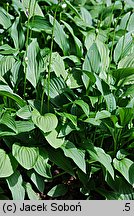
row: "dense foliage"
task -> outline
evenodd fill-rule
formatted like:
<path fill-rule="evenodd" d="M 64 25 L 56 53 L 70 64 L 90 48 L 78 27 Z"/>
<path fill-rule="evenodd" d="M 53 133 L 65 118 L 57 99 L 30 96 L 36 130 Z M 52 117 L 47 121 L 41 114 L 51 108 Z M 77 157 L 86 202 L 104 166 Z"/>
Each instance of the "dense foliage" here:
<path fill-rule="evenodd" d="M 16 200 L 31 199 L 103 199 L 130 200 L 134 199 L 134 149 L 134 85 L 134 4 L 133 0 L 116 1 L 106 0 L 76 0 L 72 1 L 44 0 L 17 0 L 7 1 L 1 0 L 0 5 L 0 199 L 12 199 Z"/>

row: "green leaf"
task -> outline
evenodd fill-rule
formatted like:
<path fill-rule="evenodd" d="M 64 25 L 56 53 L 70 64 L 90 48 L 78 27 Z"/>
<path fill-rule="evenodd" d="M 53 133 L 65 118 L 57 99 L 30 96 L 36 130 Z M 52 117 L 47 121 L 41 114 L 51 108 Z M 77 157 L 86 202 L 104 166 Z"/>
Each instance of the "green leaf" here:
<path fill-rule="evenodd" d="M 7 44 L 4 44 L 0 46 L 0 54 L 2 54 L 0 57 L 0 59 L 4 58 L 3 59 L 5 58 L 5 59 L 9 59 L 9 56 L 11 60 L 12 59 L 10 55 L 14 54 L 14 53 L 18 51 Z M 2 55 L 9 55 L 8 58 L 6 58 L 7 57 Z M 9 65 L 10 62 L 9 61 L 7 65 Z"/>
<path fill-rule="evenodd" d="M 105 70 L 106 72 L 109 66 L 110 61 L 109 52 L 110 54 L 108 47 L 109 46 L 105 46 L 107 45 L 101 41 L 102 40 L 96 39 L 96 44 L 100 54 L 101 60 L 101 69 L 102 71 L 101 76 L 104 72 Z M 104 77 L 106 80 L 106 76 L 104 73 Z"/>
<path fill-rule="evenodd" d="M 97 120 L 94 118 L 86 118 L 88 119 L 84 120 L 84 122 L 89 123 L 93 125 L 98 126 L 101 124 L 101 120 Z"/>
<path fill-rule="evenodd" d="M 33 123 L 34 122 L 28 121 L 16 121 L 17 132 L 18 134 L 26 132 L 29 132 L 33 130 L 34 128 L 35 130 L 35 127 Z"/>
<path fill-rule="evenodd" d="M 134 30 L 134 14 L 132 13 L 128 23 L 127 30 L 130 32 Z M 134 4 L 133 3 L 133 5 L 134 5 Z"/>
<path fill-rule="evenodd" d="M 15 62 L 15 61 L 14 57 L 10 55 L 8 56 L 4 56 L 0 55 L 0 76 L 4 76 L 9 70 L 11 70 Z"/>
<path fill-rule="evenodd" d="M 13 92 L 13 91 L 7 84 L 4 79 L 0 76 L 0 96 L 3 96 L 8 97 L 16 101 L 17 104 L 21 107 L 25 106 L 26 104 L 26 102 L 18 95 L 14 93 Z"/>
<path fill-rule="evenodd" d="M 12 194 L 13 201 L 14 200 L 24 200 L 25 196 L 25 190 L 22 184 L 23 184 L 23 182 L 21 174 L 20 175 L 19 171 L 15 171 L 11 176 L 6 179 L 6 180 L 8 184 L 8 186 Z"/>
<path fill-rule="evenodd" d="M 30 183 L 26 183 L 25 187 L 26 189 L 27 194 L 30 200 L 40 200 L 40 198 L 38 194 L 34 192 L 34 189 L 33 191 L 32 187 Z"/>
<path fill-rule="evenodd" d="M 52 113 L 47 113 L 43 116 L 41 116 L 35 109 L 32 113 L 32 120 L 37 127 L 44 132 L 44 133 L 49 132 L 53 130 L 57 127 L 58 121 L 57 116 Z"/>
<path fill-rule="evenodd" d="M 80 18 L 81 18 L 80 14 L 76 8 L 76 7 L 73 6 L 70 2 L 71 1 L 65 0 L 65 2 L 71 10 L 71 12 L 72 10 L 74 14 Z"/>
<path fill-rule="evenodd" d="M 16 143 L 14 145 L 13 143 L 12 152 L 12 153 L 15 158 L 20 164 L 22 166 L 26 169 L 28 170 L 34 167 L 35 164 L 38 158 L 39 153 L 39 149 L 34 147 L 30 147 L 20 146 L 20 144 Z"/>
<path fill-rule="evenodd" d="M 54 149 L 49 147 L 48 149 L 47 147 L 47 151 L 49 156 L 50 161 L 51 161 L 62 169 L 66 171 L 68 173 L 73 176 L 75 176 L 75 175 L 70 159 L 66 157 L 65 156 L 62 150 L 60 149 Z"/>
<path fill-rule="evenodd" d="M 127 158 L 123 158 L 122 160 L 117 160 L 116 157 L 113 161 L 113 164 L 115 168 L 116 169 L 120 172 L 127 181 L 133 186 L 134 186 L 134 164 L 131 160 Z"/>
<path fill-rule="evenodd" d="M 58 52 L 54 52 L 56 53 L 52 53 L 52 59 L 51 70 L 53 70 L 58 78 L 60 75 L 65 79 L 67 78 L 67 74 L 65 68 L 64 62 L 62 58 L 59 54 Z"/>
<path fill-rule="evenodd" d="M 28 26 L 32 31 L 41 32 L 46 32 L 47 34 L 51 34 L 52 32 L 52 27 L 48 21 L 45 17 L 39 16 L 36 15 L 36 17 L 35 15 L 33 19 L 33 16 L 30 20 L 28 24 Z"/>
<path fill-rule="evenodd" d="M 88 117 L 89 115 L 89 110 L 90 112 L 89 107 L 89 105 L 85 102 L 82 100 L 76 100 L 75 99 L 74 104 L 76 104 L 81 107 L 84 112 Z"/>
<path fill-rule="evenodd" d="M 86 55 L 83 65 L 83 70 L 84 70 L 94 73 L 98 74 L 100 72 L 101 64 L 101 59 L 100 54 L 97 47 L 96 43 L 93 43 L 91 47 L 89 49 Z"/>
<path fill-rule="evenodd" d="M 30 18 L 35 15 L 43 16 L 44 17 L 43 13 L 37 1 L 35 0 L 23 0 L 21 4 L 22 4 L 21 8 L 23 6 L 25 13 L 26 11 L 26 9 L 30 8 L 29 12 L 29 16 Z"/>
<path fill-rule="evenodd" d="M 105 99 L 108 111 L 111 112 L 116 109 L 116 101 L 114 96 L 111 92 L 110 94 L 104 95 L 104 99 Z"/>
<path fill-rule="evenodd" d="M 130 76 L 134 75 L 134 68 L 119 68 L 121 69 L 117 69 L 113 71 L 112 72 L 113 77 L 116 79 L 116 84 L 117 82 L 119 86 L 120 83 L 122 85 L 124 83 L 125 79 L 129 77 Z"/>
<path fill-rule="evenodd" d="M 84 7 L 80 7 L 81 15 L 82 18 L 85 23 L 85 26 L 92 26 L 92 17 L 89 11 Z"/>
<path fill-rule="evenodd" d="M 30 118 L 32 114 L 31 115 L 30 107 L 27 105 L 23 107 L 16 112 L 16 115 L 21 118 L 24 119 L 25 119 L 25 120 Z"/>
<path fill-rule="evenodd" d="M 60 147 L 62 147 L 60 146 L 64 143 L 64 139 L 62 138 L 57 138 L 58 136 L 58 132 L 56 130 L 52 130 L 50 133 L 46 134 L 44 134 L 45 137 L 48 142 L 52 147 L 56 149 Z"/>
<path fill-rule="evenodd" d="M 64 112 L 60 113 L 62 112 L 55 112 L 62 117 L 69 119 L 76 127 L 77 125 L 77 116 Z"/>
<path fill-rule="evenodd" d="M 76 147 L 73 143 L 69 141 L 65 141 L 63 145 L 62 144 L 61 148 L 63 151 L 66 157 L 67 157 L 71 158 L 78 167 L 85 173 L 86 173 L 86 169 L 85 156 L 85 152 L 77 148 Z"/>
<path fill-rule="evenodd" d="M 112 115 L 111 114 L 109 111 L 103 110 L 102 111 L 98 111 L 96 114 L 95 119 L 98 120 L 108 118 Z"/>
<path fill-rule="evenodd" d="M 58 135 L 58 137 L 62 137 L 66 136 L 70 133 L 75 130 L 79 130 L 77 127 L 72 124 L 72 122 L 67 123 L 69 122 L 66 123 L 62 126 Z"/>
<path fill-rule="evenodd" d="M 131 54 L 121 59 L 118 64 L 118 69 L 121 68 L 134 68 L 134 53 L 131 53 Z"/>
<path fill-rule="evenodd" d="M 125 0 L 125 2 L 133 8 L 134 8 L 134 4 L 133 0 Z"/>
<path fill-rule="evenodd" d="M 38 46 L 37 38 L 33 39 L 32 40 L 32 41 L 29 45 L 27 51 L 27 61 L 24 63 L 27 64 L 26 71 L 27 69 L 26 76 L 27 80 L 31 83 L 34 88 L 36 88 L 37 84 L 38 83 L 41 71 L 42 63 L 42 59 L 40 53 L 39 44 Z"/>
<path fill-rule="evenodd" d="M 125 149 L 121 149 L 117 152 L 116 157 L 119 161 L 120 160 L 124 159 L 125 157 L 129 155 L 129 154 Z"/>
<path fill-rule="evenodd" d="M 9 136 L 15 136 L 16 134 L 17 133 L 13 131 L 9 128 L 4 125 L 1 124 L 0 127 L 0 137 Z"/>
<path fill-rule="evenodd" d="M 74 40 L 76 48 L 77 55 L 78 57 L 82 57 L 83 53 L 83 46 L 80 40 L 76 37 L 72 28 L 67 22 L 63 21 L 62 22 L 66 27 L 72 36 Z"/>
<path fill-rule="evenodd" d="M 21 75 L 20 71 L 21 67 L 21 61 L 19 60 L 15 62 L 11 69 L 11 81 L 13 84 L 13 86 L 17 85 L 20 81 L 21 79 Z"/>
<path fill-rule="evenodd" d="M 67 193 L 68 189 L 69 188 L 65 185 L 63 184 L 59 184 L 55 186 L 47 193 L 48 196 L 53 197 L 58 197 L 63 196 Z"/>
<path fill-rule="evenodd" d="M 91 86 L 96 82 L 96 78 L 93 73 L 92 73 L 88 71 L 82 70 L 83 73 L 82 78 L 84 84 L 87 90 L 90 86 Z"/>
<path fill-rule="evenodd" d="M 126 56 L 131 53 L 131 48 L 133 44 L 133 39 L 131 34 L 133 33 L 131 32 L 127 33 L 126 35 L 124 35 L 121 37 L 116 45 L 115 49 L 114 50 L 114 60 L 116 64 L 121 58 L 122 58 Z"/>
<path fill-rule="evenodd" d="M 39 175 L 35 172 L 31 170 L 30 169 L 27 173 L 30 178 L 38 190 L 42 193 L 43 193 L 45 187 L 44 178 Z"/>
<path fill-rule="evenodd" d="M 14 159 L 14 158 L 7 154 L 6 153 L 3 149 L 0 149 L 0 178 L 7 177 L 11 176 L 14 172 L 15 169 L 17 165 L 15 160 Z"/>
<path fill-rule="evenodd" d="M 0 7 L 0 22 L 4 29 L 8 29 L 11 25 L 11 20 L 12 16 L 5 10 L 3 9 L 5 8 Z"/>
<path fill-rule="evenodd" d="M 0 87 L 0 96 L 3 96 L 4 98 L 4 96 L 12 99 L 21 107 L 22 107 L 26 105 L 26 101 L 23 100 L 19 95 L 12 93 L 11 93 L 7 91 L 3 91 L 3 89 L 1 92 L 1 84 Z"/>
<path fill-rule="evenodd" d="M 24 45 L 25 41 L 25 37 L 24 32 L 22 27 L 20 18 L 18 17 L 16 17 L 16 18 L 13 24 L 12 23 L 11 32 L 11 36 L 14 42 L 14 45 L 16 49 L 22 49 Z"/>
<path fill-rule="evenodd" d="M 0 120 L 0 124 L 4 124 L 5 125 L 15 132 L 16 133 L 17 133 L 17 129 L 15 121 L 13 117 L 7 112 L 5 112 L 2 116 Z"/>
<path fill-rule="evenodd" d="M 42 151 L 40 148 L 39 155 L 35 164 L 34 167 L 33 167 L 36 172 L 40 175 L 46 178 L 50 178 L 52 177 L 51 175 L 51 171 L 50 169 L 51 167 L 48 162 L 48 160 L 49 158 L 47 153 L 44 148 Z"/>
<path fill-rule="evenodd" d="M 114 170 L 111 164 L 112 163 L 112 159 L 111 159 L 110 155 L 106 154 L 104 150 L 103 149 L 98 147 L 95 147 L 91 144 L 86 145 L 84 146 L 89 154 L 90 154 L 91 158 L 95 161 L 97 161 L 101 163 L 109 173 L 114 180 Z"/>
<path fill-rule="evenodd" d="M 63 28 L 56 19 L 54 29 L 54 39 L 55 41 L 59 46 L 62 50 L 64 54 L 64 55 L 68 55 L 69 47 L 69 45 L 66 33 L 65 32 L 63 29 Z M 50 22 L 53 26 L 54 19 L 51 15 L 49 15 Z"/>
<path fill-rule="evenodd" d="M 121 123 L 122 126 L 124 126 L 129 123 L 130 123 L 134 116 L 134 110 L 131 108 L 125 107 L 120 108 L 118 109 Z"/>

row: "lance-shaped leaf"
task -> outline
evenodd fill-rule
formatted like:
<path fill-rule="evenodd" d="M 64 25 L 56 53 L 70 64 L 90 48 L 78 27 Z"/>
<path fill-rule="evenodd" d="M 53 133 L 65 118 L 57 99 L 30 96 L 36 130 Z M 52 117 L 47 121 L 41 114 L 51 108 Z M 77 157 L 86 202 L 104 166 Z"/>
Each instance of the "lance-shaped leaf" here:
<path fill-rule="evenodd" d="M 57 20 L 55 20 L 54 31 L 54 39 L 55 41 L 59 46 L 62 50 L 64 54 L 64 55 L 68 55 L 69 48 L 69 44 L 68 41 L 67 36 L 62 26 Z M 50 23 L 53 25 L 54 22 L 54 18 L 50 15 L 49 14 Z"/>
<path fill-rule="evenodd" d="M 34 166 L 34 170 L 40 175 L 46 178 L 51 178 L 51 172 L 50 168 L 51 168 L 50 164 L 48 164 L 48 160 L 49 158 L 47 153 L 44 149 L 42 150 L 40 149 L 38 158 Z"/>
<path fill-rule="evenodd" d="M 77 148 L 76 147 L 73 143 L 69 141 L 65 141 L 63 145 L 62 144 L 61 148 L 63 151 L 66 157 L 67 157 L 71 158 L 74 162 L 82 171 L 86 173 L 86 168 L 85 157 L 85 153 L 84 151 Z"/>
<path fill-rule="evenodd" d="M 85 60 L 83 64 L 83 70 L 89 71 L 97 74 L 100 72 L 101 64 L 101 59 L 99 51 L 97 46 L 96 43 L 93 43 L 91 47 L 89 49 L 86 55 Z"/>
<path fill-rule="evenodd" d="M 7 29 L 11 26 L 12 22 L 11 24 L 11 18 L 14 18 L 5 10 L 3 9 L 5 8 L 0 7 L 0 22 L 4 29 Z"/>
<path fill-rule="evenodd" d="M 89 115 L 89 105 L 85 102 L 82 100 L 75 100 L 74 103 L 81 107 L 81 108 L 88 117 Z"/>
<path fill-rule="evenodd" d="M 96 161 L 100 162 L 105 168 L 109 173 L 114 180 L 114 170 L 111 163 L 112 163 L 112 161 L 111 156 L 106 153 L 105 152 L 102 148 L 96 147 L 95 148 L 92 144 L 89 143 L 85 145 L 84 143 L 83 146 L 90 155 L 93 160 Z"/>
<path fill-rule="evenodd" d="M 40 53 L 39 45 L 38 44 L 37 39 L 32 39 L 32 41 L 29 45 L 27 51 L 27 56 L 26 65 L 27 63 L 26 69 L 27 67 L 26 73 L 26 77 L 31 84 L 32 84 L 34 88 L 36 88 L 40 75 L 42 64 L 42 59 Z"/>
<path fill-rule="evenodd" d="M 29 199 L 32 200 L 40 200 L 40 198 L 37 193 L 36 194 L 32 187 L 30 183 L 26 183 L 25 186 L 26 191 Z"/>
<path fill-rule="evenodd" d="M 131 162 L 131 160 L 127 158 L 123 158 L 122 160 L 117 160 L 116 157 L 113 161 L 113 164 L 115 168 L 116 169 L 120 172 L 129 183 L 133 186 L 134 186 L 134 164 L 132 160 Z"/>
<path fill-rule="evenodd" d="M 51 161 L 62 169 L 64 170 L 68 173 L 73 176 L 75 176 L 74 169 L 73 171 L 73 166 L 72 166 L 70 158 L 66 157 L 65 156 L 63 152 L 59 147 L 59 149 L 55 149 L 49 146 L 50 147 L 46 147 L 49 157 L 50 161 Z"/>

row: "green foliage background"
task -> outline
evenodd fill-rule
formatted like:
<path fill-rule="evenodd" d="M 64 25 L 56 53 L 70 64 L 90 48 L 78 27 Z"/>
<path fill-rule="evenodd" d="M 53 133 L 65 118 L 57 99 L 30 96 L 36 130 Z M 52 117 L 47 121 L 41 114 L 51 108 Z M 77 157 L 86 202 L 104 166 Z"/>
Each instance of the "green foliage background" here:
<path fill-rule="evenodd" d="M 18 0 L 6 1 L 2 0 L 0 4 L 0 199 L 12 199 L 17 200 L 32 199 L 36 200 L 43 199 L 81 199 L 134 200 L 134 182 L 134 99 L 134 2 L 130 0 L 119 1 L 103 0 L 77 0 L 73 1 L 43 0 Z"/>

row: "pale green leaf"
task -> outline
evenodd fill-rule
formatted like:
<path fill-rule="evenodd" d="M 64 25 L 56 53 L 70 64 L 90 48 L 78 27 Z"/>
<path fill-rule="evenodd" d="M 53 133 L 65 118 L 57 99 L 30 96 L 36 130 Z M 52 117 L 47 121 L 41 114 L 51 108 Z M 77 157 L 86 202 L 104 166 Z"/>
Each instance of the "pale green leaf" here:
<path fill-rule="evenodd" d="M 30 118 L 32 114 L 30 110 L 30 107 L 27 105 L 23 107 L 16 112 L 16 115 L 21 118 L 27 120 L 25 119 L 29 119 Z"/>
<path fill-rule="evenodd" d="M 62 26 L 63 25 L 59 25 L 61 24 L 56 20 L 55 22 L 54 33 L 54 39 L 55 41 L 59 46 L 62 50 L 64 54 L 64 55 L 68 55 L 69 48 L 69 44 L 68 41 L 67 36 Z M 50 22 L 53 26 L 54 19 L 51 15 L 49 15 Z"/>
<path fill-rule="evenodd" d="M 93 160 L 96 161 L 97 161 L 105 167 L 105 168 L 109 173 L 114 180 L 114 170 L 112 166 L 112 160 L 111 156 L 106 153 L 105 152 L 102 148 L 96 147 L 95 147 L 91 144 L 89 142 L 89 144 L 85 146 L 85 147 L 87 151 L 90 155 Z"/>
<path fill-rule="evenodd" d="M 52 113 L 47 113 L 43 116 L 39 114 L 35 109 L 32 113 L 32 120 L 36 126 L 44 132 L 44 133 L 49 132 L 53 130 L 57 127 L 58 121 L 57 116 Z"/>
<path fill-rule="evenodd" d="M 44 17 L 43 13 L 41 9 L 41 8 L 36 0 L 23 0 L 22 2 L 22 6 L 20 7 L 25 8 L 24 11 L 26 12 L 27 9 L 29 9 L 29 17 L 31 17 L 35 15 L 38 15 Z"/>
<path fill-rule="evenodd" d="M 64 143 L 64 139 L 62 138 L 57 138 L 58 136 L 58 132 L 55 130 L 53 130 L 47 134 L 44 135 L 46 139 L 51 146 L 56 149 L 60 147 L 62 147 L 60 146 Z"/>
<path fill-rule="evenodd" d="M 16 167 L 16 163 L 15 163 L 13 158 L 11 157 L 9 156 L 11 155 L 6 154 L 6 152 L 2 149 L 0 149 L 0 178 L 7 177 L 11 176 L 14 172 L 14 170 Z"/>
<path fill-rule="evenodd" d="M 27 173 L 31 180 L 39 191 L 42 193 L 43 193 L 45 186 L 44 178 L 39 175 L 35 172 L 31 170 L 30 169 Z"/>
<path fill-rule="evenodd" d="M 89 49 L 86 55 L 83 65 L 83 70 L 84 70 L 94 73 L 98 74 L 100 72 L 101 66 L 101 59 L 99 51 L 97 47 L 96 43 L 93 43 L 91 47 Z"/>
<path fill-rule="evenodd" d="M 77 55 L 78 57 L 82 57 L 83 53 L 83 46 L 80 40 L 76 37 L 72 28 L 67 22 L 63 21 L 62 22 L 66 27 L 71 34 L 74 40 L 76 48 Z"/>
<path fill-rule="evenodd" d="M 5 125 L 15 132 L 17 133 L 17 129 L 15 121 L 13 117 L 7 112 L 5 112 L 2 116 L 0 120 L 0 124 L 4 124 Z"/>
<path fill-rule="evenodd" d="M 35 164 L 38 158 L 39 152 L 38 148 L 34 147 L 30 147 L 20 146 L 20 144 L 16 143 L 14 145 L 13 143 L 12 152 L 12 153 L 15 158 L 19 163 L 22 166 L 26 169 L 28 170 L 34 167 Z"/>
<path fill-rule="evenodd" d="M 131 53 L 132 53 L 131 50 L 133 43 L 132 32 L 130 32 L 120 38 L 117 44 L 116 45 L 115 49 L 114 50 L 114 60 L 116 64 L 121 58 L 122 58 L 126 56 Z"/>
<path fill-rule="evenodd" d="M 25 196 L 25 190 L 22 184 L 23 184 L 23 180 L 21 174 L 20 175 L 19 171 L 15 171 L 11 176 L 6 179 L 6 180 L 8 184 L 8 186 L 12 194 L 13 201 L 14 200 L 24 200 Z"/>
<path fill-rule="evenodd" d="M 50 168 L 51 168 L 50 164 L 48 162 L 48 158 L 49 160 L 47 152 L 43 149 L 44 150 L 40 150 L 39 153 L 39 155 L 37 160 L 33 168 L 34 168 L 35 171 L 40 175 L 46 178 L 51 178 L 51 172 Z"/>
<path fill-rule="evenodd" d="M 0 76 L 4 76 L 9 70 L 11 70 L 15 62 L 15 61 L 14 57 L 9 55 L 10 56 L 4 56 L 0 55 Z"/>
<path fill-rule="evenodd" d="M 11 25 L 11 19 L 12 17 L 4 8 L 0 7 L 0 22 L 4 29 L 8 29 Z"/>
<path fill-rule="evenodd" d="M 65 79 L 67 78 L 67 74 L 65 68 L 64 62 L 62 58 L 59 54 L 58 52 L 54 52 L 56 53 L 52 53 L 52 59 L 51 70 L 53 70 L 58 78 L 60 75 Z"/>
<path fill-rule="evenodd" d="M 16 126 L 18 135 L 20 133 L 29 132 L 33 130 L 34 128 L 35 130 L 35 127 L 33 123 L 34 122 L 28 121 L 16 121 Z"/>
<path fill-rule="evenodd" d="M 35 15 L 37 16 L 34 16 L 34 20 L 33 17 L 31 18 L 28 24 L 28 27 L 34 31 L 39 32 L 47 32 L 45 33 L 50 34 L 52 33 L 52 29 L 51 25 L 45 17 L 39 16 Z"/>
<path fill-rule="evenodd" d="M 74 103 L 81 107 L 84 112 L 88 117 L 89 115 L 89 105 L 85 102 L 82 100 L 75 100 Z"/>
<path fill-rule="evenodd" d="M 40 51 L 38 41 L 37 43 L 37 38 L 33 39 L 32 38 L 32 42 L 29 45 L 27 51 L 27 59 L 25 63 L 27 65 L 26 68 L 26 77 L 31 84 L 35 89 L 39 80 L 40 75 L 42 67 L 42 59 L 40 55 Z"/>
<path fill-rule="evenodd" d="M 31 184 L 30 183 L 26 183 L 25 187 L 26 189 L 27 194 L 30 200 L 40 200 L 40 198 L 38 194 L 36 193 L 35 192 L 32 188 Z"/>
<path fill-rule="evenodd" d="M 110 112 L 106 110 L 101 110 L 103 111 L 98 111 L 96 114 L 95 119 L 98 120 L 108 118 L 112 115 L 111 114 Z"/>
<path fill-rule="evenodd" d="M 116 169 L 120 172 L 127 181 L 133 186 L 134 186 L 134 164 L 132 160 L 131 162 L 131 160 L 127 158 L 123 158 L 122 160 L 117 160 L 116 157 L 113 161 L 113 164 L 115 168 Z"/>
<path fill-rule="evenodd" d="M 121 59 L 118 64 L 118 68 L 134 68 L 134 53 L 131 53 L 131 54 Z"/>
<path fill-rule="evenodd" d="M 86 173 L 86 169 L 85 156 L 85 152 L 77 148 L 76 147 L 73 143 L 69 141 L 65 141 L 63 145 L 62 144 L 61 148 L 63 151 L 66 157 L 67 157 L 71 158 L 78 167 L 85 173 Z"/>

